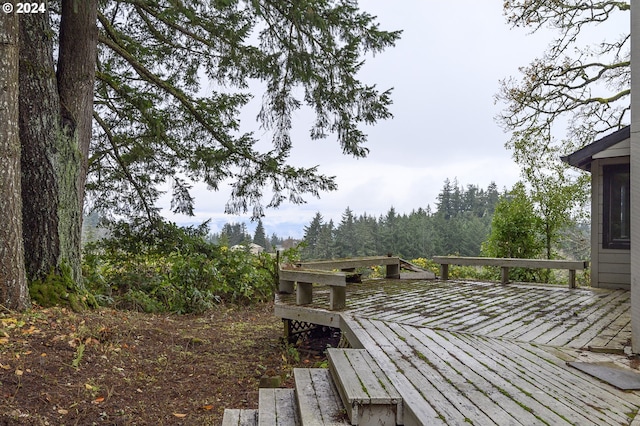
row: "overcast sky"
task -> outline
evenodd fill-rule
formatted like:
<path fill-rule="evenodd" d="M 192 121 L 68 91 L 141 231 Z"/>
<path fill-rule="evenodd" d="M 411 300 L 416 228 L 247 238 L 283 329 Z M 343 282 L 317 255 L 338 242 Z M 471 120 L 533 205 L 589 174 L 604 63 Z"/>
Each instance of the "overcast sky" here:
<path fill-rule="evenodd" d="M 297 123 L 293 133 L 294 148 L 291 158 L 292 164 L 303 166 L 319 165 L 322 173 L 336 176 L 338 191 L 322 194 L 321 199 L 308 197 L 305 205 L 282 205 L 279 209 L 267 211 L 263 221 L 268 234 L 275 232 L 280 236 L 302 237 L 304 228 L 318 210 L 328 220 L 339 222 L 341 214 L 348 205 L 356 215 L 366 213 L 377 216 L 386 213 L 391 205 L 401 214 L 428 205 L 435 207 L 436 197 L 446 178 L 457 179 L 460 185 L 474 184 L 484 188 L 493 181 L 499 188 L 510 187 L 519 179 L 519 172 L 504 144 L 509 138 L 495 122 L 495 117 L 503 106 L 494 102 L 500 79 L 518 75 L 518 69 L 542 54 L 552 34 L 530 34 L 521 29 L 512 29 L 506 24 L 500 1 L 403 0 L 399 2 L 384 0 L 361 0 L 360 7 L 377 16 L 384 30 L 402 29 L 403 33 L 396 46 L 369 60 L 359 76 L 366 83 L 376 83 L 380 89 L 393 88 L 391 111 L 395 117 L 367 129 L 369 156 L 359 160 L 344 156 L 334 138 L 310 142 L 308 135 L 310 117 L 303 111 L 296 115 Z M 214 233 L 226 222 L 240 222 L 249 218 L 223 214 L 229 191 L 209 192 L 202 186 L 196 186 L 196 218 L 167 214 L 168 218 L 179 223 L 198 223 L 211 218 Z M 255 111 L 247 111 L 247 130 L 255 130 Z"/>

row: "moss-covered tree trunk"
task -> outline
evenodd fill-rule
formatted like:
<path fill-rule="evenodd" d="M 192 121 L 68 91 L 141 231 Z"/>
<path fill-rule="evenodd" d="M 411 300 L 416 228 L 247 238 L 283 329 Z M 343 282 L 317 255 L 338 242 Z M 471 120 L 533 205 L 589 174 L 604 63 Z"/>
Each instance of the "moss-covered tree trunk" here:
<path fill-rule="evenodd" d="M 19 96 L 18 75 L 19 35 L 17 14 L 0 14 L 0 75 L 0 211 L 2 215 L 2 226 L 0 226 L 0 304 L 11 309 L 26 309 L 30 305 L 25 273 L 22 239 L 22 215 L 20 160 L 20 145 L 18 119 L 18 100 Z"/>
<path fill-rule="evenodd" d="M 97 29 L 97 0 L 63 0 L 57 68 L 54 68 L 52 31 L 50 27 L 48 14 L 31 14 L 22 16 L 20 34 L 20 135 L 22 147 L 23 208 L 24 240 L 27 274 L 30 280 L 43 280 L 52 272 L 60 275 L 64 265 L 68 265 L 74 282 L 81 288 L 80 242 L 87 155 L 90 141 L 96 57 Z"/>

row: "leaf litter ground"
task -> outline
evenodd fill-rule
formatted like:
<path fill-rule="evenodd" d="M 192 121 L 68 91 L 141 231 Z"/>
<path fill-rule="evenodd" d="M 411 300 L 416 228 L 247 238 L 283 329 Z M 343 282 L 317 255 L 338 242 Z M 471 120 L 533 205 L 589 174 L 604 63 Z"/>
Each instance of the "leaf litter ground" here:
<path fill-rule="evenodd" d="M 202 315 L 155 315 L 104 309 L 77 313 L 61 308 L 35 309 L 26 314 L 0 313 L 0 425 L 220 425 L 224 408 L 257 408 L 259 380 L 265 374 L 282 376 L 282 386 L 292 387 L 291 368 L 302 366 L 311 367 L 324 363 L 324 359 L 318 351 L 300 352 L 282 343 L 282 321 L 273 315 L 273 305 L 269 303 L 247 307 L 224 306 Z M 336 341 L 328 340 L 315 343 L 324 347 L 326 343 L 335 345 Z"/>

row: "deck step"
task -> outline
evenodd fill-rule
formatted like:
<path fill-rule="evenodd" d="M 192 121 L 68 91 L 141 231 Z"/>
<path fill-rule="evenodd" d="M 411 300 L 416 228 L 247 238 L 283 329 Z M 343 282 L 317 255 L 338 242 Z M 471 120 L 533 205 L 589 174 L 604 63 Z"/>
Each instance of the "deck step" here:
<path fill-rule="evenodd" d="M 390 425 L 403 424 L 402 399 L 400 395 L 384 373 L 365 349 L 341 349 L 329 348 L 327 352 L 330 370 L 352 425 Z"/>
<path fill-rule="evenodd" d="M 222 426 L 254 426 L 258 425 L 258 410 L 254 409 L 225 409 L 222 422 Z"/>
<path fill-rule="evenodd" d="M 259 401 L 258 426 L 296 426 L 300 424 L 297 408 L 295 391 L 294 389 L 272 388 L 261 388 L 259 391 Z"/>
<path fill-rule="evenodd" d="M 345 410 L 335 385 L 332 380 L 329 370 L 321 368 L 307 369 L 297 367 L 294 371 L 295 386 L 298 400 L 298 407 L 302 426 L 332 426 L 349 425 Z"/>

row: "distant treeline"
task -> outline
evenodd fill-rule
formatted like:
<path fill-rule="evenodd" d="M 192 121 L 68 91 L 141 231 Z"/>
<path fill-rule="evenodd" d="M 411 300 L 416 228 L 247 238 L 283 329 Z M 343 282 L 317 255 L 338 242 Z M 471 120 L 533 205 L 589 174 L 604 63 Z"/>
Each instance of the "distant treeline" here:
<path fill-rule="evenodd" d="M 288 248 L 292 247 L 299 242 L 290 238 L 283 238 L 273 233 L 270 238 L 267 238 L 262 221 L 259 218 L 253 237 L 248 231 L 245 223 L 226 223 L 219 233 L 214 233 L 209 235 L 209 241 L 221 245 L 231 247 L 237 245 L 244 245 L 252 243 L 260 245 L 267 251 L 272 251 L 279 247 Z"/>
<path fill-rule="evenodd" d="M 377 218 L 365 213 L 356 215 L 348 206 L 342 215 L 340 223 L 336 224 L 331 220 L 325 222 L 320 212 L 316 213 L 310 224 L 305 227 L 304 246 L 301 254 L 304 259 L 321 259 L 359 256 L 382 255 L 390 253 L 411 259 L 413 258 L 456 253 L 463 256 L 480 256 L 481 245 L 487 238 L 490 232 L 493 213 L 500 196 L 495 183 L 491 183 L 485 190 L 474 185 L 467 185 L 465 189 L 455 180 L 446 179 L 437 199 L 435 212 L 429 206 L 415 210 L 408 214 L 399 214 L 392 206 L 386 214 Z"/>

